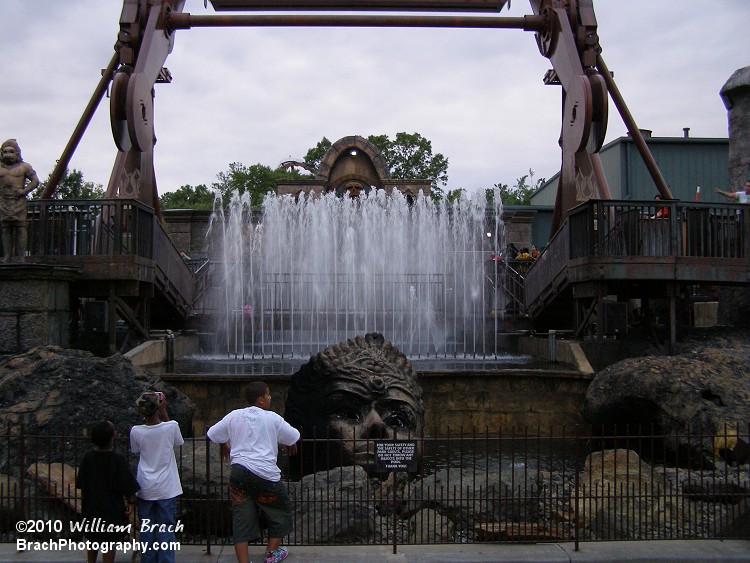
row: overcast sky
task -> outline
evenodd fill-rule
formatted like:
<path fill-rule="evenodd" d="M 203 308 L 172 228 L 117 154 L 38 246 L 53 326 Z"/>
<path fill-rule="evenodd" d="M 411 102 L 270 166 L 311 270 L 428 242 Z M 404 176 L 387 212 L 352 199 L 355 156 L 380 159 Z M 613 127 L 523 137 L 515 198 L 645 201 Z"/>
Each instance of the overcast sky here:
<path fill-rule="evenodd" d="M 300 158 L 324 136 L 333 141 L 347 135 L 419 133 L 432 142 L 433 151 L 449 158 L 449 188 L 482 189 L 499 182 L 511 184 L 531 168 L 537 177 L 549 177 L 559 170 L 560 87 L 542 85 L 542 78 L 551 65 L 537 50 L 533 33 L 516 30 L 285 28 L 204 29 L 178 30 L 173 51 L 166 63 L 173 76 L 173 84 L 156 86 L 155 113 L 156 136 L 155 163 L 159 192 L 171 191 L 185 184 L 211 184 L 233 162 L 274 166 L 289 158 Z M 681 136 L 685 126 L 693 137 L 727 137 L 727 115 L 718 92 L 734 71 L 750 64 L 750 48 L 747 43 L 750 11 L 749 0 L 594 0 L 603 55 L 639 127 L 653 130 L 654 136 Z M 113 52 L 122 4 L 119 0 L 0 0 L 1 91 L 0 138 L 18 138 L 24 157 L 44 180 L 59 158 Z M 116 153 L 109 126 L 109 107 L 105 98 L 70 164 L 91 181 L 106 185 Z M 607 141 L 626 134 L 626 128 L 611 102 Z M 201 0 L 187 0 L 184 12 L 206 15 L 215 12 Z M 503 16 L 532 14 L 528 2 L 514 0 Z"/>

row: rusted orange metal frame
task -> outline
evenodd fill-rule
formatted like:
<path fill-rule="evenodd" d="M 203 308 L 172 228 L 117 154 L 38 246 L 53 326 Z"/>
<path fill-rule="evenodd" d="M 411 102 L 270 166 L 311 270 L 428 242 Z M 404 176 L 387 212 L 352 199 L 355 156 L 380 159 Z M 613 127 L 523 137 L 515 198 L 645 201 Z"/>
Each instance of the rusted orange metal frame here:
<path fill-rule="evenodd" d="M 188 13 L 166 13 L 163 27 L 169 31 L 202 27 L 336 27 L 418 27 L 451 28 L 521 29 L 525 31 L 542 31 L 545 26 L 545 18 L 541 16 L 505 17 L 449 16 L 432 16 L 318 15 L 277 14 L 267 15 L 246 14 L 236 15 L 195 15 Z"/>

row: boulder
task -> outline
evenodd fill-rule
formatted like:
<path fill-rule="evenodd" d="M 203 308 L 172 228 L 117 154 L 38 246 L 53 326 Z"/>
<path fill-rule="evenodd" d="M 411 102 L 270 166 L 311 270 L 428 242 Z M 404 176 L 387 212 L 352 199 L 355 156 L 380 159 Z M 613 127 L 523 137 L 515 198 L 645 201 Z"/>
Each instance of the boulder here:
<path fill-rule="evenodd" d="M 377 513 L 370 492 L 370 481 L 364 468 L 360 466 L 348 466 L 305 476 L 294 488 L 290 488 L 290 494 L 296 508 L 295 519 L 295 541 L 305 544 L 325 544 L 341 542 L 363 542 L 382 541 L 381 531 L 388 527 Z"/>
<path fill-rule="evenodd" d="M 112 420 L 118 435 L 123 438 L 128 437 L 131 426 L 142 423 L 142 417 L 137 411 L 135 400 L 144 391 L 152 389 L 165 392 L 170 417 L 179 423 L 184 436 L 192 435 L 192 418 L 195 407 L 193 401 L 178 390 L 142 368 L 137 368 L 119 353 L 107 358 L 97 357 L 88 352 L 45 345 L 0 362 L 0 424 L 12 427 L 15 434 L 22 423 L 26 435 L 51 436 L 26 445 L 26 461 L 66 462 L 76 466 L 81 454 L 80 447 L 61 443 L 57 436 L 82 436 L 93 423 L 102 420 Z M 0 445 L 0 470 L 8 470 L 9 453 L 7 447 L 12 441 L 3 441 Z M 93 446 L 85 442 L 84 451 Z"/>
<path fill-rule="evenodd" d="M 728 444 L 747 444 L 748 422 L 750 418 L 750 365 L 747 348 L 728 346 L 724 348 L 701 348 L 676 356 L 649 356 L 627 359 L 609 366 L 597 374 L 588 389 L 583 408 L 583 415 L 591 423 L 595 433 L 665 435 L 664 448 L 680 464 L 708 468 L 713 467 L 716 453 L 722 454 Z M 726 440 L 731 436 L 741 439 Z"/>
<path fill-rule="evenodd" d="M 645 462 L 632 450 L 618 449 L 592 453 L 587 458 L 579 478 L 578 503 L 578 513 L 586 518 L 585 525 L 600 539 L 640 539 L 649 535 L 647 530 L 656 523 L 675 526 L 674 517 L 680 517 L 675 493 L 669 487 L 662 475 Z"/>
<path fill-rule="evenodd" d="M 420 544 L 428 543 L 429 544 L 453 542 L 454 526 L 450 519 L 431 509 L 425 509 L 419 511 L 409 520 L 412 527 L 411 543 Z"/>
<path fill-rule="evenodd" d="M 449 468 L 409 484 L 406 497 L 403 501 L 402 514 L 407 516 L 425 508 L 432 508 L 449 517 L 461 530 L 472 528 L 479 523 L 511 521 L 533 521 L 538 517 L 540 487 L 536 480 L 536 469 L 530 463 L 528 466 L 522 463 L 513 464 L 505 462 L 499 470 L 482 471 L 474 468 Z"/>
<path fill-rule="evenodd" d="M 35 480 L 51 499 L 56 499 L 76 513 L 80 514 L 82 509 L 82 500 L 80 492 L 76 488 L 76 468 L 64 463 L 35 463 L 30 465 L 27 471 L 28 476 Z"/>

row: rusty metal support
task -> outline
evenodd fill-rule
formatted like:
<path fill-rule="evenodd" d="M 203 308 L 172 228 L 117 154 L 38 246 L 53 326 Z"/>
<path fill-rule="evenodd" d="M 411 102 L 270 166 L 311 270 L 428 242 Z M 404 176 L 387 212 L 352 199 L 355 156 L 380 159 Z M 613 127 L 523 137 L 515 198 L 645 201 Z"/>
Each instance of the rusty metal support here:
<path fill-rule="evenodd" d="M 164 28 L 170 31 L 203 27 L 399 27 L 517 29 L 538 32 L 545 28 L 545 17 L 530 15 L 519 17 L 426 16 L 330 15 L 309 15 L 287 14 L 263 15 L 248 14 L 236 15 L 193 15 L 189 13 L 165 13 Z"/>
<path fill-rule="evenodd" d="M 601 55 L 597 55 L 597 68 L 604 79 L 613 101 L 638 149 L 662 199 L 674 199 L 669 188 L 660 171 L 656 162 L 647 145 L 643 136 L 627 106 L 614 80 Z"/>
<path fill-rule="evenodd" d="M 42 199 L 49 199 L 54 192 L 60 180 L 64 174 L 77 147 L 98 106 L 102 99 L 112 78 L 113 73 L 119 62 L 119 54 L 115 53 L 106 68 L 102 73 L 102 76 L 89 101 L 78 123 L 61 156 L 51 174 L 44 191 L 41 196 Z"/>
<path fill-rule="evenodd" d="M 300 11 L 313 10 L 374 11 L 378 10 L 397 11 L 449 11 L 454 12 L 467 11 L 500 12 L 510 0 L 209 0 L 216 11 L 232 11 L 253 10 L 260 11 L 283 10 L 296 10 Z"/>

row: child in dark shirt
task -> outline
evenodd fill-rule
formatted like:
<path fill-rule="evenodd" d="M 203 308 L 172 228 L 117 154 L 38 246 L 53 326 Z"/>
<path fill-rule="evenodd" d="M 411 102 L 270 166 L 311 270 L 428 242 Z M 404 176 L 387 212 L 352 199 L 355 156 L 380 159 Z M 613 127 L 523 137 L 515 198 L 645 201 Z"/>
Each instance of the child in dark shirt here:
<path fill-rule="evenodd" d="M 91 439 L 96 448 L 85 454 L 79 468 L 76 479 L 76 487 L 82 491 L 82 515 L 85 521 L 85 529 L 92 529 L 85 533 L 86 539 L 95 542 L 116 542 L 126 540 L 129 532 L 129 517 L 135 505 L 135 494 L 140 488 L 123 455 L 113 451 L 115 439 L 115 429 L 112 422 L 104 421 L 96 424 L 90 429 Z M 115 550 L 108 550 L 102 553 L 104 563 L 114 562 Z M 87 563 L 95 563 L 99 550 L 88 549 L 87 554 Z"/>

